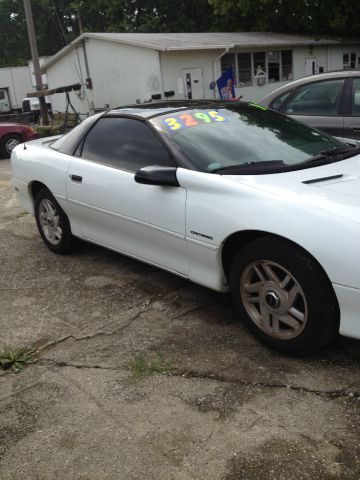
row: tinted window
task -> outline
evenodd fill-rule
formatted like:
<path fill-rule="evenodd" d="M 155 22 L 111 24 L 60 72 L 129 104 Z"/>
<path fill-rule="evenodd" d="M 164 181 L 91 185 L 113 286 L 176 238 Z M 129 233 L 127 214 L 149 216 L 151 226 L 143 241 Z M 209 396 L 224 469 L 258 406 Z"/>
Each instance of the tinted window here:
<path fill-rule="evenodd" d="M 167 135 L 185 155 L 201 170 L 210 171 L 225 167 L 255 162 L 279 161 L 286 165 L 293 165 L 301 163 L 321 151 L 344 145 L 334 138 L 288 117 L 252 104 L 239 107 L 234 106 L 215 110 L 191 110 L 174 113 L 151 120 L 163 135 Z"/>
<path fill-rule="evenodd" d="M 307 115 L 311 116 L 315 115 L 322 116 L 334 116 L 338 114 L 344 80 L 342 79 L 337 79 L 313 83 L 304 85 L 298 89 L 294 96 L 288 102 L 285 113 L 292 115 Z"/>
<path fill-rule="evenodd" d="M 85 140 L 81 157 L 131 172 L 135 172 L 143 167 L 152 165 L 169 166 L 173 165 L 166 150 L 152 131 L 145 123 L 140 121 L 126 118 L 102 117 L 92 129 L 87 136 Z"/>
<path fill-rule="evenodd" d="M 62 136 L 51 144 L 50 147 L 62 153 L 73 155 L 74 151 L 81 141 L 86 133 L 96 121 L 103 113 L 99 113 L 84 120 L 81 124 L 77 126 L 68 133 Z"/>
<path fill-rule="evenodd" d="M 353 79 L 352 103 L 352 115 L 355 116 L 360 116 L 360 78 L 356 78 L 358 79 Z"/>
<path fill-rule="evenodd" d="M 293 92 L 293 90 L 291 90 L 279 96 L 274 100 L 272 102 L 270 106 L 271 108 L 275 110 L 280 111 L 280 110 L 287 99 Z"/>

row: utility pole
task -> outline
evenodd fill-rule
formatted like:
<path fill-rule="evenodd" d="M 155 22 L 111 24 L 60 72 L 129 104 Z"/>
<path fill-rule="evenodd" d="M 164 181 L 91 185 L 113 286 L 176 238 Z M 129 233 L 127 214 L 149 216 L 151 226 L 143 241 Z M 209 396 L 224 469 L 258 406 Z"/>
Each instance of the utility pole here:
<path fill-rule="evenodd" d="M 80 11 L 78 11 L 78 23 L 80 36 L 83 32 L 82 21 L 80 13 Z"/>
<path fill-rule="evenodd" d="M 30 0 L 23 0 L 25 12 L 28 33 L 34 71 L 36 82 L 36 88 L 39 92 L 43 90 L 42 76 L 40 72 L 40 68 L 38 52 L 33 19 Z M 45 97 L 40 95 L 39 100 L 41 117 L 43 126 L 49 124 L 48 115 Z"/>

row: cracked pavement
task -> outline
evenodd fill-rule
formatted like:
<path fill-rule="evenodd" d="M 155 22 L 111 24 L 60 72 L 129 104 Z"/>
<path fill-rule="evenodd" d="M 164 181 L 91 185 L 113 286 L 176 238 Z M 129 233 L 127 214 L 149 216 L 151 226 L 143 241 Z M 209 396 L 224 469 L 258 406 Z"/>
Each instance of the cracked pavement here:
<path fill-rule="evenodd" d="M 289 358 L 271 351 L 256 340 L 238 320 L 228 296 L 213 292 L 121 255 L 87 244 L 81 244 L 78 251 L 68 256 L 56 256 L 46 249 L 37 232 L 34 219 L 20 208 L 10 185 L 10 162 L 0 159 L 0 352 L 34 346 L 39 352 L 38 361 L 18 374 L 0 371 L 0 480 L 103 480 L 143 479 L 150 480 L 279 480 L 296 479 L 360 480 L 360 342 L 342 338 L 316 354 L 306 358 Z M 137 358 L 163 359 L 167 366 L 164 372 L 136 377 L 133 366 Z"/>

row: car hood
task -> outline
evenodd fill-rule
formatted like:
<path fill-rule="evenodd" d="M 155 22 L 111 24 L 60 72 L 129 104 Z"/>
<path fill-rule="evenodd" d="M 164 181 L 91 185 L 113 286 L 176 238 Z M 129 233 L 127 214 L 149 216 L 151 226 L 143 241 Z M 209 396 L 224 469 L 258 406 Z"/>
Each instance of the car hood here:
<path fill-rule="evenodd" d="M 24 125 L 23 124 L 13 123 L 2 123 L 1 122 L 0 127 L 4 127 L 8 128 L 13 127 L 24 127 Z M 26 128 L 26 125 L 25 126 Z"/>
<path fill-rule="evenodd" d="M 226 175 L 227 179 L 276 195 L 278 200 L 282 196 L 285 205 L 290 202 L 294 202 L 325 210 L 346 218 L 352 222 L 360 223 L 360 155 L 341 161 L 317 167 L 294 171 L 263 175 Z"/>

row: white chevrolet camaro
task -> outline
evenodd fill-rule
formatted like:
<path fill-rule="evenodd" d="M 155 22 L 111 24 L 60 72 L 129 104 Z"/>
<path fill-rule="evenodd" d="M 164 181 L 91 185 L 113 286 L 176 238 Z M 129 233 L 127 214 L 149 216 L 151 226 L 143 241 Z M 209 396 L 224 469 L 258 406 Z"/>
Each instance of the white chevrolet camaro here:
<path fill-rule="evenodd" d="M 69 133 L 61 137 L 39 140 L 15 148 L 12 155 L 13 185 L 23 206 L 35 216 L 41 237 L 51 251 L 61 254 L 71 251 L 76 237 L 109 248 L 172 272 L 182 277 L 220 292 L 230 291 L 239 316 L 261 340 L 277 350 L 294 355 L 306 354 L 324 345 L 338 334 L 360 339 L 360 152 L 358 147 L 349 145 L 280 114 L 250 103 L 204 101 L 183 101 L 125 107 L 92 116 Z"/>

